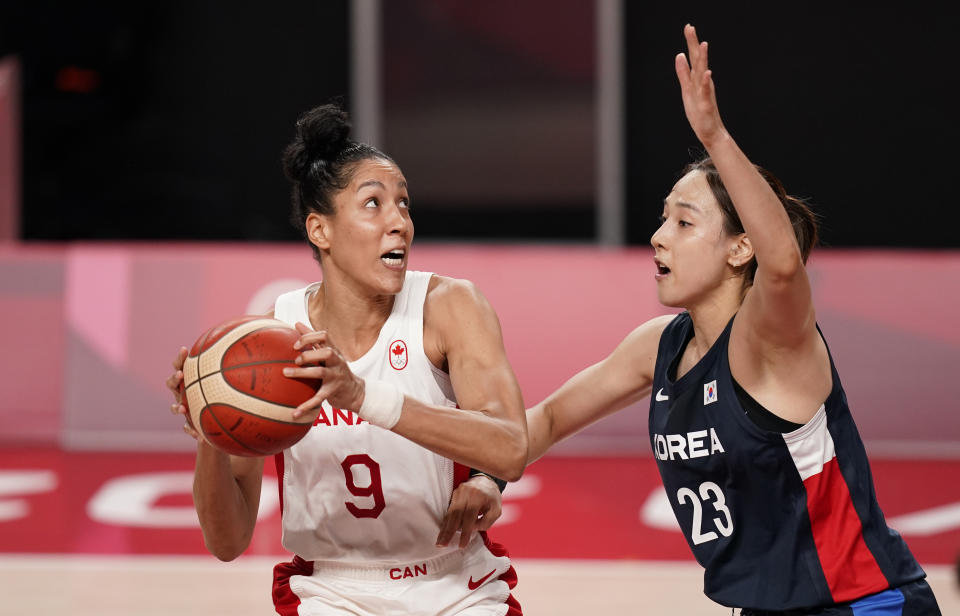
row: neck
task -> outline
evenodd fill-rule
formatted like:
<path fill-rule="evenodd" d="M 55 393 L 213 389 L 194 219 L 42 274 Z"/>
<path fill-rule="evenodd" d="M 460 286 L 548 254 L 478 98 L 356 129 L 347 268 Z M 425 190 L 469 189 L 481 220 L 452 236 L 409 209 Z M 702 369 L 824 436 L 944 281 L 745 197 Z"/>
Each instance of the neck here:
<path fill-rule="evenodd" d="M 380 331 L 392 311 L 395 295 L 391 294 L 377 294 L 351 280 L 345 279 L 332 272 L 325 272 L 321 286 L 309 301 L 309 314 L 313 328 L 326 330 L 334 344 L 338 347 L 348 361 L 357 359 L 367 352 L 377 339 Z"/>
<path fill-rule="evenodd" d="M 710 349 L 719 337 L 729 321 L 739 309 L 742 303 L 742 291 L 738 278 L 736 284 L 725 284 L 709 296 L 687 307 L 686 310 L 690 313 L 694 330 L 694 338 L 690 343 L 699 358 Z"/>

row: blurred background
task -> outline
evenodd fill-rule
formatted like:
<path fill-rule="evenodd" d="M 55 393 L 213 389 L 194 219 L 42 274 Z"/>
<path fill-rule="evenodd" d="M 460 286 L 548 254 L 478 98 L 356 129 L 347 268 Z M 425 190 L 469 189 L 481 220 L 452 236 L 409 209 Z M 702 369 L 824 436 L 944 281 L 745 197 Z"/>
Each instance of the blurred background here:
<path fill-rule="evenodd" d="M 697 143 L 684 118 L 671 60 L 682 47 L 681 27 L 690 20 L 709 41 L 723 116 L 745 151 L 780 175 L 792 192 L 811 198 L 823 217 L 825 245 L 937 248 L 957 247 L 958 210 L 945 204 L 944 186 L 958 135 L 951 97 L 957 81 L 945 68 L 951 21 L 940 4 L 920 2 L 867 10 L 844 2 L 824 8 L 697 2 L 684 5 L 594 2 L 405 0 L 375 4 L 292 0 L 268 8 L 256 2 L 231 5 L 208 1 L 157 3 L 6 1 L 0 23 L 0 54 L 19 65 L 19 115 L 20 151 L 20 216 L 9 237 L 24 240 L 295 240 L 299 235 L 286 223 L 287 185 L 278 160 L 300 112 L 339 97 L 353 113 L 359 134 L 395 156 L 413 185 L 419 238 L 596 242 L 603 191 L 615 191 L 623 225 L 606 240 L 644 246 L 655 226 L 660 202 Z M 601 161 L 623 169 L 613 177 Z"/>
<path fill-rule="evenodd" d="M 635 325 L 663 311 L 656 301 L 649 244 L 666 193 L 701 149 L 685 120 L 673 67 L 687 21 L 707 40 L 724 122 L 750 157 L 779 176 L 792 194 L 807 198 L 821 219 L 822 246 L 809 263 L 819 315 L 874 465 L 881 504 L 936 581 L 938 594 L 958 602 L 951 566 L 960 548 L 960 487 L 940 479 L 960 469 L 960 411 L 953 382 L 960 363 L 960 216 L 951 182 L 958 135 L 947 7 L 930 2 L 881 6 L 691 2 L 390 0 L 260 3 L 177 2 L 143 3 L 6 0 L 0 9 L 0 436 L 0 585 L 51 602 L 15 573 L 52 565 L 45 557 L 137 556 L 136 562 L 74 560 L 66 602 L 93 592 L 84 572 L 140 570 L 156 582 L 155 556 L 188 556 L 200 572 L 207 563 L 189 496 L 192 443 L 169 414 L 164 382 L 175 349 L 228 316 L 268 309 L 277 294 L 320 277 L 308 249 L 288 221 L 289 191 L 279 160 L 301 112 L 338 99 L 353 116 L 355 136 L 393 155 L 410 182 L 417 239 L 410 266 L 474 280 L 499 312 L 510 358 L 529 404 L 537 402 L 580 368 L 605 356 Z M 565 563 L 590 561 L 599 595 L 603 580 L 650 579 L 651 573 L 603 567 L 693 562 L 662 501 L 647 442 L 646 400 L 564 442 L 507 490 L 498 536 L 533 574 L 517 591 L 535 613 L 575 613 L 576 602 L 549 603 Z M 250 559 L 280 560 L 279 515 L 266 498 Z M 269 612 L 269 564 L 257 563 L 253 589 Z M 696 564 L 679 572 L 676 595 L 700 593 Z M 591 520 L 581 543 L 560 533 Z M 637 477 L 625 491 L 622 476 Z"/>

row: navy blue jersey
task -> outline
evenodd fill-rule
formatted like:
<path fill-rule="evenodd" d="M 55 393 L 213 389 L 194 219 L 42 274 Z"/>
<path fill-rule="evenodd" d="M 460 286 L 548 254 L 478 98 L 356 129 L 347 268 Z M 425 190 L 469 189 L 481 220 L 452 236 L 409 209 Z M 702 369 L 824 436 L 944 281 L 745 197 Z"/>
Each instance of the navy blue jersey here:
<path fill-rule="evenodd" d="M 735 394 L 728 358 L 728 344 L 733 318 L 707 354 L 687 373 L 676 380 L 676 367 L 694 331 L 689 313 L 681 313 L 665 329 L 660 340 L 650 405 L 649 431 L 661 478 L 680 526 L 698 562 L 705 567 L 704 593 L 722 605 L 781 611 L 850 601 L 925 577 L 900 535 L 887 527 L 876 498 L 868 460 L 831 356 L 832 391 L 813 419 L 799 429 L 784 434 L 762 430 L 749 420 Z"/>

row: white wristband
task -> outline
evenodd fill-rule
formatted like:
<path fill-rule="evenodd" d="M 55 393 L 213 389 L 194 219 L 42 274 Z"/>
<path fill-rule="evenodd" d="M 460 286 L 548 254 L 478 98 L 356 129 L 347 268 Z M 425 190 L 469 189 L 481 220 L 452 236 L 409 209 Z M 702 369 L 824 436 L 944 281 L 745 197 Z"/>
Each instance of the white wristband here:
<path fill-rule="evenodd" d="M 395 426 L 400 417 L 404 400 L 404 395 L 397 387 L 385 381 L 365 380 L 365 391 L 364 400 L 358 412 L 361 418 L 372 424 L 389 430 Z"/>

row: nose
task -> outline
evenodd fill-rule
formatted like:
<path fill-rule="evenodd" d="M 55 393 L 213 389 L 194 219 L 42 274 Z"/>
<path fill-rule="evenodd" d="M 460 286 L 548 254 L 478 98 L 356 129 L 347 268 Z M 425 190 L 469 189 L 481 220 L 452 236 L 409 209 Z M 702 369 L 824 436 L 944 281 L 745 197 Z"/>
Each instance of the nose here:
<path fill-rule="evenodd" d="M 650 239 L 650 243 L 655 249 L 663 247 L 664 232 L 663 231 L 663 225 L 661 224 L 658 228 L 652 235 Z"/>
<path fill-rule="evenodd" d="M 388 234 L 406 235 L 410 232 L 412 225 L 408 211 L 397 204 L 393 203 L 387 208 L 388 224 Z"/>

